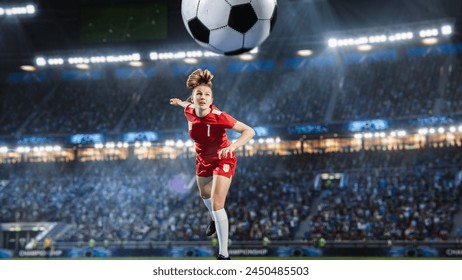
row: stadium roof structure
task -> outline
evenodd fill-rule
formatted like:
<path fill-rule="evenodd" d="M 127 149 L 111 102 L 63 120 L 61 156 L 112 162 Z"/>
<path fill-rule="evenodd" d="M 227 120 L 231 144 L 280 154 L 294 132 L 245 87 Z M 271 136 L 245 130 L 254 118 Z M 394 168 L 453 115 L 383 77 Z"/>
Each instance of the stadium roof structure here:
<path fill-rule="evenodd" d="M 3 70 L 13 69 L 18 70 L 22 64 L 31 64 L 36 56 L 94 51 L 98 52 L 111 51 L 147 51 L 156 48 L 163 50 L 196 49 L 200 47 L 192 40 L 184 27 L 181 16 L 181 0 L 79 0 L 73 1 L 51 0 L 45 1 L 2 1 L 0 8 L 15 5 L 35 5 L 36 14 L 23 16 L 0 14 L 0 59 Z M 326 46 L 325 34 L 355 29 L 380 27 L 392 25 L 449 18 L 455 21 L 455 37 L 459 36 L 460 22 L 462 15 L 462 1 L 446 0 L 409 0 L 405 1 L 393 0 L 386 1 L 354 0 L 279 0 L 278 5 L 278 21 L 273 32 L 261 48 L 262 52 L 271 52 L 271 56 L 278 56 L 292 49 L 304 47 L 313 48 Z"/>

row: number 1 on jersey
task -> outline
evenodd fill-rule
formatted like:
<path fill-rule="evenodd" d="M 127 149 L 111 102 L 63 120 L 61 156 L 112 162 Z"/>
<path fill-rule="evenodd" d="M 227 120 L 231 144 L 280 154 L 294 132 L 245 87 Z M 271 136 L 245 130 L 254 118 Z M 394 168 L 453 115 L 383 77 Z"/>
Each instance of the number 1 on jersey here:
<path fill-rule="evenodd" d="M 210 137 L 210 129 L 211 125 L 210 124 L 206 124 L 207 128 L 207 136 Z"/>

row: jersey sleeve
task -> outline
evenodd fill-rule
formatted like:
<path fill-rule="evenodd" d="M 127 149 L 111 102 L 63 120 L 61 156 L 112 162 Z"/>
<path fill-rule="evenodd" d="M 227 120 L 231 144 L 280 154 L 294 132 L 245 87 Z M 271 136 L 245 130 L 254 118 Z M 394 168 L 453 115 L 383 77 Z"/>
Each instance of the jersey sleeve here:
<path fill-rule="evenodd" d="M 224 126 L 225 128 L 230 129 L 234 127 L 234 126 L 237 122 L 237 120 L 233 117 L 224 112 L 222 112 L 222 114 L 220 116 L 220 124 Z"/>
<path fill-rule="evenodd" d="M 184 109 L 184 114 L 187 120 L 190 121 L 191 121 L 192 115 L 192 111 L 190 110 L 194 110 L 189 107 L 193 104 L 188 104 Z"/>

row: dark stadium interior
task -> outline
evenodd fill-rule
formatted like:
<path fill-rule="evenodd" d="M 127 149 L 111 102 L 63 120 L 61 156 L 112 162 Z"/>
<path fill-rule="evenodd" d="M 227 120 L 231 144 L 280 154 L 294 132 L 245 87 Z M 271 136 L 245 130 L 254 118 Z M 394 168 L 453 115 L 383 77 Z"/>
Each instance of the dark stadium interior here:
<path fill-rule="evenodd" d="M 263 43 L 253 61 L 242 61 L 236 56 L 201 58 L 195 65 L 178 60 L 151 61 L 145 55 L 151 51 L 170 52 L 200 49 L 184 28 L 181 16 L 181 1 L 101 0 L 37 1 L 37 15 L 0 18 L 0 258 L 45 257 L 40 251 L 45 237 L 52 236 L 56 257 L 163 256 L 170 257 L 210 257 L 215 249 L 203 233 L 210 218 L 198 194 L 194 179 L 194 151 L 188 139 L 186 122 L 182 113 L 168 104 L 171 97 L 187 98 L 190 92 L 185 86 L 186 76 L 196 68 L 210 68 L 214 73 L 215 105 L 258 130 L 256 140 L 238 151 L 238 168 L 226 204 L 230 225 L 231 253 L 258 251 L 260 256 L 305 257 L 333 256 L 462 257 L 462 1 L 446 0 L 373 1 L 363 0 L 278 0 L 278 21 L 268 40 Z M 453 24 L 453 35 L 432 45 L 424 45 L 419 41 L 389 43 L 365 53 L 353 48 L 329 50 L 326 38 L 424 25 L 436 23 Z M 143 54 L 141 68 L 130 67 L 126 64 L 98 65 L 82 70 L 72 65 L 39 67 L 31 73 L 21 70 L 22 65 L 34 65 L 36 56 L 102 55 L 135 51 Z M 114 19 L 110 13 L 100 18 L 94 15 L 122 7 L 142 13 L 143 9 L 160 9 L 153 32 L 135 15 Z M 294 51 L 308 48 L 315 53 L 310 57 L 298 57 Z M 126 22 L 139 20 L 138 30 Z M 103 29 L 111 24 L 118 27 L 111 31 Z M 19 1 L 2 1 L 2 5 L 15 4 Z M 87 28 L 97 21 L 96 31 Z"/>

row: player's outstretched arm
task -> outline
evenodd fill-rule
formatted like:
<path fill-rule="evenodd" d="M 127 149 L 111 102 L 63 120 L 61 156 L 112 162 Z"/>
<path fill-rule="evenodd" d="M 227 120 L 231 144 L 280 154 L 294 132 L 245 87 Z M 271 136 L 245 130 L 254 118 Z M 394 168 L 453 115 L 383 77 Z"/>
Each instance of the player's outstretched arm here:
<path fill-rule="evenodd" d="M 185 108 L 190 104 L 191 104 L 190 102 L 186 101 L 182 101 L 181 99 L 177 98 L 174 98 L 170 99 L 170 105 L 176 106 L 180 106 L 184 108 Z"/>

